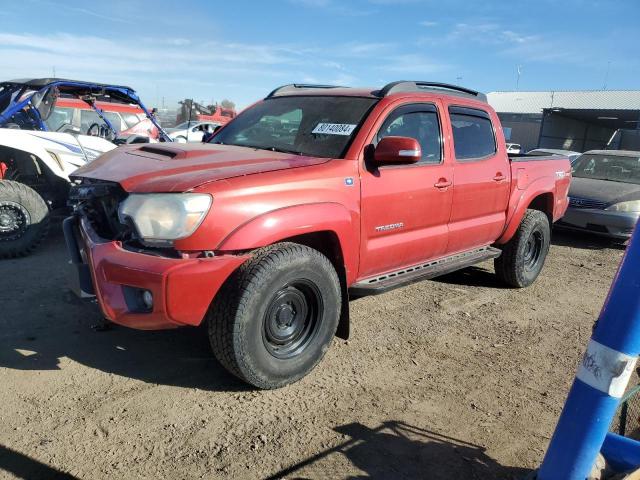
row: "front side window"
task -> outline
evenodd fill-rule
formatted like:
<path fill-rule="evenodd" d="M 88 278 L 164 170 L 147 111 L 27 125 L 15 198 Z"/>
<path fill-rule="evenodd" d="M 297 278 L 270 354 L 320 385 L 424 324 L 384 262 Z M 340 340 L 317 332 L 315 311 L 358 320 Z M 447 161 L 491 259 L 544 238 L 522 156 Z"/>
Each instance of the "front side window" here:
<path fill-rule="evenodd" d="M 73 121 L 73 117 L 74 109 L 70 108 L 55 106 L 53 111 L 49 117 L 46 121 L 47 126 L 50 131 L 57 131 L 65 125 L 71 125 Z"/>
<path fill-rule="evenodd" d="M 378 100 L 371 98 L 328 96 L 297 96 L 269 98 L 246 110 L 235 118 L 223 129 L 213 136 L 211 143 L 234 145 L 260 149 L 298 153 L 304 155 L 327 158 L 339 158 L 343 156 L 355 133 L 370 109 Z"/>
<path fill-rule="evenodd" d="M 482 159 L 490 156 L 496 153 L 496 145 L 493 127 L 490 119 L 487 113 L 482 110 L 460 107 L 450 107 L 449 111 L 453 131 L 454 147 L 456 159 L 464 161 Z"/>
<path fill-rule="evenodd" d="M 418 164 L 440 164 L 442 159 L 441 146 L 441 138 L 440 127 L 437 112 L 434 105 L 407 105 L 399 108 L 392 112 L 383 124 L 376 137 L 376 143 L 386 136 L 397 136 L 413 138 L 419 142 L 422 152 L 422 156 Z"/>

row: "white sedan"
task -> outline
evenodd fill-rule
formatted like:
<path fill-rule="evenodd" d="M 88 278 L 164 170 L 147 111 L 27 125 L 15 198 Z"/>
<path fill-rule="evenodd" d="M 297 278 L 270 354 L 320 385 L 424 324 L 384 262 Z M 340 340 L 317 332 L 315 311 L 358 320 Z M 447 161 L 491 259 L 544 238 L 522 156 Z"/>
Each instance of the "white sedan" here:
<path fill-rule="evenodd" d="M 214 129 L 220 125 L 220 124 L 213 122 L 208 122 L 192 121 L 190 122 L 184 122 L 173 128 L 165 129 L 169 136 L 171 138 L 175 141 L 180 143 L 193 142 L 201 142 L 205 133 L 213 133 Z"/>

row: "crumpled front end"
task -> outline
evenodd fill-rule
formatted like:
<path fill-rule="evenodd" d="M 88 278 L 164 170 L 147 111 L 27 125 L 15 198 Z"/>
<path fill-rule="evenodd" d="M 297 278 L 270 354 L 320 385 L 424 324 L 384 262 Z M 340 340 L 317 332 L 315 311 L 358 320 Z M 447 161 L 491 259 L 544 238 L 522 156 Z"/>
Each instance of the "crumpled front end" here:
<path fill-rule="evenodd" d="M 148 330 L 174 328 L 187 325 L 196 326 L 202 322 L 215 295 L 231 273 L 247 259 L 248 255 L 216 255 L 212 252 L 180 252 L 173 250 L 147 248 L 136 242 L 127 226 L 119 224 L 114 216 L 121 195 L 127 195 L 115 184 L 96 184 L 84 192 L 85 198 L 76 204 L 75 215 L 65 220 L 64 231 L 71 258 L 79 276 L 82 290 L 95 295 L 104 316 L 115 323 L 133 328 Z M 76 201 L 79 194 L 76 188 Z"/>

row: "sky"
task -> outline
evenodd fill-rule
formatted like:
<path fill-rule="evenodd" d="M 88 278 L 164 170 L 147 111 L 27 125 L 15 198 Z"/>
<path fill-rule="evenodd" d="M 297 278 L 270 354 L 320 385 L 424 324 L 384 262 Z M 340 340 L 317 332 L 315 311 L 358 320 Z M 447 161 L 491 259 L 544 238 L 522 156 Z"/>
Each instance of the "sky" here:
<path fill-rule="evenodd" d="M 565 0 L 510 1 L 472 0 L 278 0 L 258 1 L 176 0 L 91 2 L 71 0 L 0 0 L 0 80 L 18 78 L 51 76 L 129 85 L 139 92 L 146 106 L 174 106 L 179 99 L 190 98 L 208 103 L 229 99 L 243 108 L 278 86 L 290 83 L 325 83 L 349 86 L 381 86 L 393 80 L 427 80 L 454 83 L 482 91 L 640 89 L 640 0 Z"/>

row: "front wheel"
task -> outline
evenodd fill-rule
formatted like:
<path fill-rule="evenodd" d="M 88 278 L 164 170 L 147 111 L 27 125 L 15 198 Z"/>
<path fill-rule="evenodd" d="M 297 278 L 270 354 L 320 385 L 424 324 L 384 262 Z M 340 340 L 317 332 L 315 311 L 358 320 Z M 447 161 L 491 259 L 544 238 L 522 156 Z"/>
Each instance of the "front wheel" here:
<path fill-rule="evenodd" d="M 543 212 L 536 210 L 527 210 L 519 227 L 511 240 L 503 246 L 501 256 L 494 260 L 495 271 L 500 280 L 513 287 L 520 288 L 527 287 L 535 281 L 543 267 L 550 245 L 550 225 L 547 215 Z"/>
<path fill-rule="evenodd" d="M 28 255 L 37 247 L 47 233 L 49 225 L 48 207 L 40 195 L 34 190 L 26 185 L 14 181 L 2 180 L 0 184 L 0 258 L 10 258 Z"/>
<path fill-rule="evenodd" d="M 341 307 L 341 292 L 339 279 L 331 262 L 318 251 L 302 245 L 291 243 L 281 243 L 259 250 L 229 278 L 216 297 L 208 314 L 209 338 L 215 356 L 230 372 L 252 385 L 265 389 L 277 388 L 299 380 L 313 369 L 323 357 L 337 329 Z"/>

